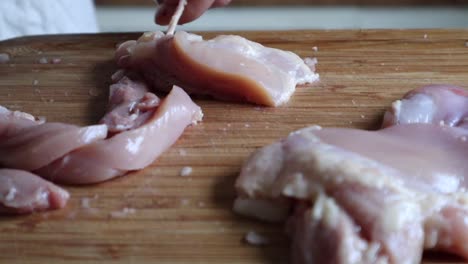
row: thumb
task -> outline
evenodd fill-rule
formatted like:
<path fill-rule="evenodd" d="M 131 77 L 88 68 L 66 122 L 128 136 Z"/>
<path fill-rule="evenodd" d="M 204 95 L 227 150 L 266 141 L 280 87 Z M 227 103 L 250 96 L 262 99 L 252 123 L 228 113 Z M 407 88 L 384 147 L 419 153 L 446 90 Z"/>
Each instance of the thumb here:
<path fill-rule="evenodd" d="M 215 6 L 221 6 L 229 3 L 229 0 L 188 0 L 182 16 L 179 22 L 181 24 L 187 23 L 192 21 L 198 18 L 208 9 Z M 167 25 L 170 21 L 173 14 L 174 14 L 178 4 L 179 4 L 179 0 L 163 0 L 156 14 L 155 19 L 156 23 L 160 25 Z"/>

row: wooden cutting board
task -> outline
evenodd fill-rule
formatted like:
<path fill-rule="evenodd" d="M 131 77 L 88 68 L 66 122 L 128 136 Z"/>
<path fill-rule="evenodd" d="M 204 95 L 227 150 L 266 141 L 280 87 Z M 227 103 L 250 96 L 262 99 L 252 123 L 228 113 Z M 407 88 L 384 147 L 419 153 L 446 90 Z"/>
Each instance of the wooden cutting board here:
<path fill-rule="evenodd" d="M 288 263 L 288 244 L 281 225 L 266 224 L 236 216 L 231 210 L 234 195 L 233 184 L 243 161 L 255 149 L 285 136 L 293 130 L 314 124 L 326 127 L 332 126 L 377 129 L 386 106 L 409 90 L 431 83 L 448 83 L 468 87 L 468 30 L 361 30 L 354 31 L 236 32 L 241 35 L 269 46 L 293 51 L 304 57 L 317 57 L 321 81 L 312 85 L 299 88 L 288 105 L 280 108 L 267 108 L 203 99 L 195 99 L 205 113 L 204 122 L 194 127 L 188 128 L 178 142 L 147 169 L 101 184 L 85 187 L 67 187 L 73 196 L 67 207 L 62 210 L 25 216 L 0 218 L 0 263 L 177 263 Z M 125 40 L 137 38 L 140 34 L 101 34 L 97 35 L 78 35 L 30 37 L 0 42 L 0 53 L 6 52 L 12 55 L 11 63 L 0 65 L 0 104 L 15 110 L 25 111 L 55 121 L 86 125 L 95 123 L 104 113 L 110 76 L 116 69 L 113 59 L 113 52 L 116 44 Z M 249 246 L 242 241 L 248 230 L 253 230 L 269 238 L 272 243 L 262 247 Z M 462 263 L 447 257 L 431 256 L 423 263 Z M 41 58 L 61 58 L 60 64 L 39 64 Z M 180 177 L 180 171 L 185 166 L 193 167 L 193 173 L 187 177 Z M 209 38 L 216 33 L 205 33 Z"/>

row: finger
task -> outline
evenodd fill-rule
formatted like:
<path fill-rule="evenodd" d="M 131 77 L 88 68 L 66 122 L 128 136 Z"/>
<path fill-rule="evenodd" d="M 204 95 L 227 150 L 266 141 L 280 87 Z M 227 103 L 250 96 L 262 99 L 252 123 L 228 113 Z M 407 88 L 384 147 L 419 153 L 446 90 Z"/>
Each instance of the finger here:
<path fill-rule="evenodd" d="M 187 23 L 192 21 L 198 18 L 208 9 L 214 4 L 215 0 L 189 0 L 182 16 L 179 22 L 179 24 Z M 170 22 L 171 18 L 175 11 L 179 2 L 178 0 L 165 0 L 162 4 L 158 11 L 156 15 L 156 23 L 162 25 L 166 25 Z"/>
<path fill-rule="evenodd" d="M 209 8 L 220 7 L 225 6 L 231 3 L 231 0 L 215 0 L 211 7 Z M 152 0 L 154 1 L 159 5 L 163 4 L 164 2 L 164 0 Z"/>
<path fill-rule="evenodd" d="M 227 6 L 229 3 L 230 5 L 231 0 L 215 0 L 215 1 L 211 7 L 212 8 Z"/>

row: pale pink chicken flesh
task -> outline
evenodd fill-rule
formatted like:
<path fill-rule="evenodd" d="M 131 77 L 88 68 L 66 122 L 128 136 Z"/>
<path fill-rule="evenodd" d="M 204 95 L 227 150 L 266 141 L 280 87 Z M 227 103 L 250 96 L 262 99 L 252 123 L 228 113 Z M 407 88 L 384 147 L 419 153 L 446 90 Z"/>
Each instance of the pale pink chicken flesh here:
<path fill-rule="evenodd" d="M 101 119 L 101 123 L 106 124 L 110 132 L 115 133 L 139 127 L 145 122 L 160 103 L 160 99 L 155 95 L 149 91 L 144 83 L 136 81 L 133 81 L 126 76 L 118 76 L 124 72 L 117 72 L 113 77 L 115 83 L 110 88 L 108 111 L 105 116 Z"/>
<path fill-rule="evenodd" d="M 453 103 L 437 100 L 432 108 L 416 109 L 418 104 L 413 102 L 411 112 L 401 111 L 397 119 L 387 119 L 386 128 L 376 131 L 366 131 L 353 129 L 309 127 L 292 133 L 285 139 L 257 151 L 246 162 L 236 183 L 238 195 L 234 208 L 238 213 L 272 221 L 288 220 L 288 229 L 293 241 L 292 256 L 293 263 L 383 263 L 406 264 L 420 263 L 424 249 L 432 249 L 454 253 L 468 259 L 468 204 L 467 182 L 468 176 L 468 129 L 459 121 L 439 123 L 441 119 L 448 121 L 450 117 L 464 117 L 468 112 L 468 105 L 459 103 L 466 102 L 466 94 L 449 86 L 438 86 L 414 90 L 412 98 L 421 98 L 418 93 L 425 95 L 430 91 L 431 96 L 437 98 L 452 92 L 453 97 L 445 98 Z M 440 118 L 433 118 L 428 123 L 426 118 L 406 122 L 417 110 L 423 115 L 425 111 L 436 112 Z M 291 211 L 295 211 L 294 215 L 290 216 Z"/>
<path fill-rule="evenodd" d="M 392 105 L 391 109 L 387 111 L 384 117 L 384 127 L 396 124 L 419 123 L 429 123 L 468 128 L 468 113 L 466 109 L 468 109 L 468 91 L 462 88 L 454 86 L 430 85 L 409 92 L 400 100 L 395 101 Z"/>
<path fill-rule="evenodd" d="M 190 94 L 205 94 L 223 100 L 249 102 L 269 106 L 278 106 L 286 103 L 294 92 L 296 85 L 310 83 L 318 80 L 318 74 L 314 73 L 316 60 L 309 59 L 307 64 L 294 53 L 264 46 L 236 35 L 222 35 L 210 40 L 205 40 L 200 36 L 181 31 L 177 31 L 174 35 L 158 32 L 147 32 L 137 40 L 128 41 L 120 45 L 116 53 L 118 64 L 121 68 L 141 74 L 147 82 L 157 89 L 168 91 L 174 84 L 183 88 Z"/>
<path fill-rule="evenodd" d="M 181 135 L 187 126 L 191 125 L 201 120 L 203 115 L 200 109 L 183 90 L 175 86 L 162 102 L 157 96 L 149 92 L 146 85 L 122 75 L 116 74 L 114 78 L 115 84 L 111 85 L 108 112 L 101 121 L 101 125 L 82 127 L 60 123 L 42 123 L 35 120 L 33 116 L 20 112 L 13 112 L 1 107 L 0 112 L 0 166 L 33 172 L 54 182 L 73 184 L 87 184 L 101 182 L 124 174 L 129 171 L 143 169 L 149 165 L 175 142 Z"/>
<path fill-rule="evenodd" d="M 9 169 L 0 169 L 0 214 L 24 214 L 39 211 L 64 208 L 69 198 L 69 193 L 63 189 L 47 181 L 42 179 L 38 176 L 26 171 Z"/>
<path fill-rule="evenodd" d="M 0 169 L 0 214 L 22 214 L 64 207 L 69 197 L 66 191 L 29 172 L 33 171 L 39 175 L 55 182 L 74 184 L 85 184 L 101 182 L 123 174 L 131 170 L 142 169 L 149 165 L 178 139 L 186 127 L 202 119 L 202 111 L 181 88 L 175 87 L 161 103 L 159 98 L 147 91 L 145 86 L 124 77 L 111 90 L 109 111 L 102 121 L 102 125 L 83 127 L 59 123 L 47 123 L 36 121 L 34 117 L 26 113 L 10 111 L 0 106 L 0 166 L 16 169 Z M 108 126 L 115 133 L 109 137 Z"/>
<path fill-rule="evenodd" d="M 35 117 L 27 113 L 22 112 L 18 111 L 11 111 L 4 107 L 0 105 L 0 142 L 9 137 L 18 133 L 22 129 L 34 126 L 39 125 L 43 123 L 35 119 Z"/>
<path fill-rule="evenodd" d="M 180 137 L 186 127 L 201 120 L 203 115 L 200 109 L 181 88 L 174 86 L 167 97 L 162 101 L 148 90 L 148 86 L 140 80 L 138 73 L 119 70 L 111 77 L 114 84 L 110 86 L 110 93 L 107 113 L 100 121 L 101 125 L 82 127 L 60 123 L 47 123 L 37 120 L 30 114 L 8 110 L 0 105 L 0 167 L 16 168 L 14 169 L 0 169 L 0 214 L 19 214 L 64 207 L 69 197 L 67 192 L 29 172 L 33 171 L 38 174 L 53 181 L 72 184 L 87 184 L 101 182 L 124 174 L 128 171 L 142 169 L 148 166 Z M 185 2 L 181 1 L 172 24 L 176 23 L 182 13 Z M 170 26 L 172 35 L 175 25 Z"/>
<path fill-rule="evenodd" d="M 83 127 L 60 123 L 43 123 L 45 124 L 36 125 L 21 129 L 13 135 L 2 138 L 0 142 L 0 167 L 13 168 L 31 171 L 38 169 L 50 163 L 74 150 L 101 139 L 107 138 L 107 125 L 98 125 Z"/>
<path fill-rule="evenodd" d="M 186 127 L 201 120 L 202 114 L 200 107 L 195 104 L 183 90 L 175 86 L 171 92 L 160 104 L 154 103 L 154 108 L 150 110 L 146 109 L 147 119 L 141 126 L 119 133 L 107 139 L 94 142 L 71 152 L 50 164 L 36 171 L 40 175 L 55 182 L 71 184 L 87 184 L 101 182 L 124 174 L 129 171 L 142 169 L 149 165 L 175 142 L 182 134 Z M 158 101 L 151 97 L 151 102 Z M 130 90 L 132 86 L 128 86 Z"/>

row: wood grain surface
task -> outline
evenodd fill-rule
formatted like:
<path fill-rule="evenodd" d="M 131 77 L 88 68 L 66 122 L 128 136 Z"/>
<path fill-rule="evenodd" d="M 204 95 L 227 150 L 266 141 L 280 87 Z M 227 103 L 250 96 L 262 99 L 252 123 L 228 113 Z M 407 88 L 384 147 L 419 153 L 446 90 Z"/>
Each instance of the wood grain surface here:
<path fill-rule="evenodd" d="M 446 83 L 468 87 L 468 30 L 374 30 L 368 31 L 301 31 L 279 32 L 236 32 L 241 35 L 269 46 L 293 51 L 304 57 L 317 57 L 321 81 L 312 85 L 298 88 L 289 105 L 278 108 L 267 108 L 195 98 L 205 113 L 204 121 L 198 125 L 187 129 L 178 142 L 147 169 L 101 184 L 85 187 L 65 187 L 73 194 L 70 202 L 64 210 L 18 217 L 0 217 L 0 263 L 215 263 L 288 263 L 288 244 L 281 225 L 266 224 L 236 216 L 231 210 L 234 195 L 233 184 L 243 161 L 255 149 L 285 136 L 293 130 L 314 124 L 329 126 L 373 129 L 377 127 L 384 111 L 391 102 L 410 90 L 427 84 Z M 116 68 L 112 58 L 116 43 L 135 38 L 140 34 L 102 34 L 29 37 L 0 42 L 0 53 L 9 53 L 12 57 L 10 64 L 0 64 L 0 104 L 15 110 L 26 111 L 38 116 L 46 116 L 48 120 L 85 125 L 95 123 L 102 115 L 105 108 L 110 76 Z M 248 230 L 253 230 L 269 238 L 272 243 L 262 247 L 249 246 L 242 241 Z M 428 255 L 423 263 L 463 263 L 446 256 Z M 61 58 L 60 64 L 39 64 L 41 58 Z M 185 166 L 193 167 L 193 173 L 187 177 L 180 177 L 180 171 Z M 121 214 L 126 208 L 135 209 L 126 215 Z M 210 38 L 217 33 L 202 34 Z"/>

